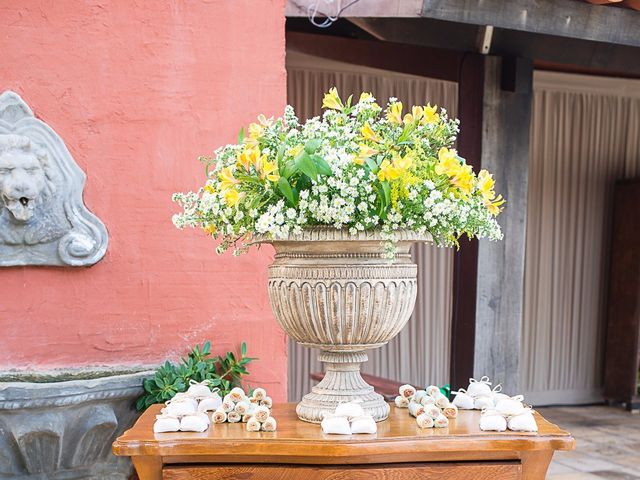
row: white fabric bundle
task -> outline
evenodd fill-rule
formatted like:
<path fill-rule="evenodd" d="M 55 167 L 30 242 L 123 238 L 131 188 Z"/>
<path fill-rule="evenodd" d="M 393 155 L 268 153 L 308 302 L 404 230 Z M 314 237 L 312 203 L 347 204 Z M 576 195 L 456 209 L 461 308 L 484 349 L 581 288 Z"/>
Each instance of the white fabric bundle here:
<path fill-rule="evenodd" d="M 242 417 L 239 413 L 235 411 L 232 411 L 227 413 L 227 421 L 230 423 L 237 423 L 241 421 Z"/>
<path fill-rule="evenodd" d="M 410 415 L 416 417 L 425 412 L 425 408 L 422 404 L 411 401 L 409 404 L 408 408 Z"/>
<path fill-rule="evenodd" d="M 351 434 L 351 428 L 347 417 L 343 416 L 332 415 L 328 415 L 323 418 L 321 423 L 321 427 L 323 432 L 327 434 L 338 434 L 347 435 Z"/>
<path fill-rule="evenodd" d="M 436 418 L 441 414 L 441 412 L 440 408 L 435 405 L 426 405 L 428 406 L 424 406 L 424 413 L 425 413 L 435 419 Z"/>
<path fill-rule="evenodd" d="M 480 429 L 483 431 L 497 431 L 501 432 L 507 430 L 507 422 L 504 416 L 495 410 L 487 410 L 482 413 L 480 420 Z"/>
<path fill-rule="evenodd" d="M 426 388 L 426 391 L 428 395 L 433 397 L 440 393 L 441 395 L 441 391 L 439 387 L 434 385 L 431 385 Z"/>
<path fill-rule="evenodd" d="M 416 422 L 419 428 L 433 428 L 434 426 L 434 421 L 433 417 L 432 417 L 426 413 L 423 413 L 416 418 Z"/>
<path fill-rule="evenodd" d="M 491 396 L 491 383 L 488 376 L 483 376 L 479 381 L 472 378 L 469 379 L 469 385 L 467 389 L 467 393 L 472 397 L 483 396 Z"/>
<path fill-rule="evenodd" d="M 360 403 L 354 402 L 346 402 L 338 404 L 335 410 L 335 415 L 350 417 L 356 417 L 364 415 L 365 413 Z"/>
<path fill-rule="evenodd" d="M 222 400 L 217 393 L 213 393 L 210 397 L 202 399 L 198 404 L 197 412 L 203 412 L 214 411 L 218 409 L 222 404 Z"/>
<path fill-rule="evenodd" d="M 235 408 L 235 403 L 229 398 L 225 397 L 225 398 L 222 402 L 220 408 L 227 413 L 232 412 Z"/>
<path fill-rule="evenodd" d="M 267 396 L 266 396 L 261 400 L 260 400 L 259 404 L 268 408 L 271 409 L 273 404 L 271 397 Z"/>
<path fill-rule="evenodd" d="M 166 406 L 160 411 L 167 415 L 175 417 L 179 417 L 192 414 L 197 413 L 197 402 L 193 402 L 188 399 L 182 400 L 184 399 L 175 400 L 175 398 L 165 403 Z"/>
<path fill-rule="evenodd" d="M 450 401 L 449 400 L 446 396 L 441 394 L 440 396 L 434 397 L 435 399 L 435 405 L 442 409 L 446 408 L 450 405 Z"/>
<path fill-rule="evenodd" d="M 531 409 L 525 409 L 522 413 L 510 417 L 508 421 L 508 428 L 514 431 L 535 432 L 539 431 L 538 430 L 537 424 L 533 415 Z"/>
<path fill-rule="evenodd" d="M 241 415 L 245 414 L 250 410 L 251 406 L 251 404 L 247 401 L 243 400 L 235 404 L 235 406 L 234 411 Z"/>
<path fill-rule="evenodd" d="M 428 396 L 428 394 L 426 390 L 417 390 L 414 396 L 413 397 L 413 401 L 417 403 L 421 403 L 421 401 L 424 397 Z"/>
<path fill-rule="evenodd" d="M 458 413 L 458 409 L 455 405 L 451 404 L 449 406 L 445 407 L 442 411 L 443 415 L 450 419 L 458 418 L 457 417 Z"/>
<path fill-rule="evenodd" d="M 239 387 L 234 387 L 230 392 L 228 396 L 232 401 L 236 403 L 241 401 L 245 399 L 246 397 L 245 393 L 243 389 Z"/>
<path fill-rule="evenodd" d="M 227 414 L 222 408 L 218 408 L 212 415 L 212 419 L 214 423 L 222 423 L 226 422 L 227 418 Z"/>
<path fill-rule="evenodd" d="M 365 415 L 352 418 L 350 424 L 352 434 L 373 434 L 377 432 L 377 426 L 372 416 L 368 415 Z"/>
<path fill-rule="evenodd" d="M 253 409 L 253 417 L 258 421 L 261 423 L 265 422 L 270 415 L 270 411 L 267 407 L 263 406 L 258 406 Z"/>
<path fill-rule="evenodd" d="M 445 416 L 443 414 L 439 414 L 434 420 L 434 427 L 437 428 L 444 428 L 448 427 L 449 423 L 449 419 Z"/>
<path fill-rule="evenodd" d="M 437 402 L 436 401 L 433 396 L 428 395 L 424 397 L 423 397 L 421 401 L 422 406 L 433 405 Z"/>
<path fill-rule="evenodd" d="M 252 396 L 255 400 L 259 401 L 263 400 L 266 396 L 266 390 L 258 387 L 259 388 L 254 389 L 253 392 Z"/>
<path fill-rule="evenodd" d="M 267 432 L 273 432 L 275 431 L 277 427 L 277 423 L 275 419 L 273 417 L 269 416 L 262 424 L 261 426 L 261 430 Z"/>
<path fill-rule="evenodd" d="M 198 382 L 192 379 L 189 382 L 190 385 L 186 393 L 192 397 L 197 399 L 202 398 L 206 398 L 212 395 L 213 392 L 209 389 L 210 380 L 205 380 L 201 382 Z"/>
<path fill-rule="evenodd" d="M 207 414 L 203 413 L 197 414 L 188 415 L 184 416 L 180 421 L 180 431 L 189 432 L 204 432 L 209 426 L 209 419 Z"/>
<path fill-rule="evenodd" d="M 510 416 L 519 415 L 523 413 L 525 409 L 523 402 L 524 398 L 522 395 L 518 395 L 510 398 L 505 398 L 500 400 L 496 403 L 495 408 L 499 413 L 505 416 Z"/>
<path fill-rule="evenodd" d="M 155 433 L 174 432 L 179 431 L 180 427 L 180 421 L 178 418 L 166 415 L 157 415 L 154 423 L 153 430 Z"/>
<path fill-rule="evenodd" d="M 474 407 L 474 399 L 469 395 L 465 389 L 461 389 L 456 392 L 456 395 L 452 403 L 457 407 L 463 410 L 472 410 Z"/>
<path fill-rule="evenodd" d="M 405 397 L 406 398 L 411 398 L 415 395 L 416 391 L 416 389 L 412 386 L 408 384 L 406 384 L 399 387 L 399 393 L 400 395 Z"/>
<path fill-rule="evenodd" d="M 493 408 L 494 406 L 493 398 L 491 396 L 487 396 L 481 395 L 483 396 L 478 396 L 474 398 L 474 409 L 479 410 L 481 410 L 489 408 Z"/>
<path fill-rule="evenodd" d="M 397 397 L 396 395 L 394 402 L 396 407 L 399 408 L 408 408 L 410 401 L 409 399 L 403 396 L 399 395 Z"/>
<path fill-rule="evenodd" d="M 256 432 L 260 431 L 261 427 L 261 423 L 258 421 L 253 417 L 252 417 L 247 421 L 246 426 L 246 430 L 252 432 Z"/>

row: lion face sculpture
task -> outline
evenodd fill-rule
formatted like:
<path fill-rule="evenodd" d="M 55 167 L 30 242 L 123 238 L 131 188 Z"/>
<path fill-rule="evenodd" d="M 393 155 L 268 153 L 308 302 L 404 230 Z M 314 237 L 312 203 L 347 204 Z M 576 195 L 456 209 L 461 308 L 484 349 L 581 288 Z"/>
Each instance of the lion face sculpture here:
<path fill-rule="evenodd" d="M 0 135 L 0 198 L 3 204 L 16 223 L 28 223 L 34 216 L 36 207 L 52 194 L 54 186 L 47 169 L 46 155 L 37 153 L 28 137 L 17 135 Z"/>

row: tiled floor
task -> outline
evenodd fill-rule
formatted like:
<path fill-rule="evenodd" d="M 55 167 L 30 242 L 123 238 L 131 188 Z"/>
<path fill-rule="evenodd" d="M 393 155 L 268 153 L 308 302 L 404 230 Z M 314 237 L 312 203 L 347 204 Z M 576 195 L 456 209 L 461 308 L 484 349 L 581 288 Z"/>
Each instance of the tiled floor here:
<path fill-rule="evenodd" d="M 548 472 L 547 480 L 640 480 L 640 415 L 630 413 L 620 408 L 601 406 L 591 406 L 587 407 L 550 407 L 537 409 L 545 418 L 572 433 L 576 441 L 576 450 L 569 452 L 556 452 Z"/>

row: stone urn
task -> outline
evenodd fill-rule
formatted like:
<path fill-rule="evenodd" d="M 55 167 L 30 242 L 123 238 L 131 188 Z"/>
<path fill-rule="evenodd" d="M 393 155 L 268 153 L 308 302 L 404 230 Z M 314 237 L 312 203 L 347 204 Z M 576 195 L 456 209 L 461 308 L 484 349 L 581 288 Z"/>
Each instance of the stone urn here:
<path fill-rule="evenodd" d="M 272 243 L 276 252 L 274 262 L 269 268 L 269 297 L 275 318 L 287 334 L 300 344 L 320 350 L 319 360 L 326 364 L 324 377 L 298 405 L 296 410 L 300 419 L 308 422 L 319 423 L 325 414 L 333 412 L 339 403 L 355 400 L 361 401 L 364 409 L 378 421 L 386 420 L 390 409 L 383 397 L 364 381 L 360 373 L 360 365 L 367 360 L 366 350 L 383 346 L 400 332 L 411 316 L 415 303 L 417 291 L 417 265 L 413 263 L 409 249 L 417 241 L 429 241 L 432 237 L 408 231 L 396 232 L 397 251 L 393 259 L 384 258 L 384 239 L 380 232 L 360 232 L 353 236 L 346 231 L 328 227 L 315 227 L 304 230 L 301 234 L 278 240 L 257 239 L 259 243 Z"/>

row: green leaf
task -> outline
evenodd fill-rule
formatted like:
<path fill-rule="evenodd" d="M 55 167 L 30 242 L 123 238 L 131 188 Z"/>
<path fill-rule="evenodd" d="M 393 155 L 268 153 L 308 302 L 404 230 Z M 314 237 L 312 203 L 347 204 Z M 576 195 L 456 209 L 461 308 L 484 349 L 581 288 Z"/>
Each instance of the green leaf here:
<path fill-rule="evenodd" d="M 247 346 L 245 342 L 242 342 L 241 347 L 241 356 L 242 356 L 244 360 L 244 358 L 246 355 L 247 350 Z"/>
<path fill-rule="evenodd" d="M 370 158 L 366 158 L 365 160 L 365 164 L 367 165 L 371 172 L 375 174 L 378 172 L 379 168 L 377 164 L 374 160 Z"/>
<path fill-rule="evenodd" d="M 306 153 L 311 154 L 312 154 L 317 151 L 321 144 L 322 143 L 320 139 L 311 139 L 305 144 L 304 149 Z"/>
<path fill-rule="evenodd" d="M 277 183 L 278 188 L 288 201 L 291 205 L 296 206 L 295 198 L 291 186 L 288 181 L 284 176 L 281 176 Z"/>
<path fill-rule="evenodd" d="M 238 137 L 237 143 L 240 144 L 242 144 L 244 140 L 245 136 L 244 128 L 242 127 L 239 132 Z"/>
<path fill-rule="evenodd" d="M 320 175 L 331 175 L 332 171 L 331 166 L 320 156 L 316 155 L 312 155 L 311 158 L 314 162 L 317 170 Z"/>
<path fill-rule="evenodd" d="M 383 192 L 384 192 L 385 202 L 388 206 L 391 202 L 391 191 L 390 186 L 388 182 L 380 182 Z"/>
<path fill-rule="evenodd" d="M 283 164 L 280 169 L 280 175 L 288 179 L 298 171 L 296 164 L 296 162 L 288 161 Z"/>
<path fill-rule="evenodd" d="M 300 155 L 299 155 L 296 161 L 296 167 L 302 172 L 315 181 L 317 181 L 317 169 L 315 164 L 309 155 L 305 151 Z"/>

